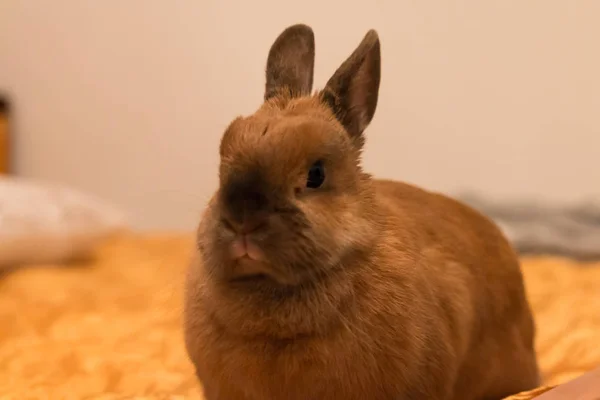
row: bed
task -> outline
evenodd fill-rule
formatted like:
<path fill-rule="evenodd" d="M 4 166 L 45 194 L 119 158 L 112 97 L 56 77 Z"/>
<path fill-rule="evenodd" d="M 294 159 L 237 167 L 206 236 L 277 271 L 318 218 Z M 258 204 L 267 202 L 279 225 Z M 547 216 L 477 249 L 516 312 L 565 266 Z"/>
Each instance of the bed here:
<path fill-rule="evenodd" d="M 185 269 L 194 246 L 192 233 L 153 233 L 145 234 L 124 232 L 98 245 L 89 259 L 60 263 L 41 263 L 31 266 L 0 270 L 0 399 L 203 399 L 183 346 L 182 327 L 182 289 Z M 523 257 L 522 263 L 528 295 L 536 317 L 538 332 L 536 345 L 544 377 L 543 387 L 531 392 L 513 396 L 512 400 L 550 396 L 570 381 L 594 370 L 600 363 L 600 262 L 577 262 L 564 256 Z"/>
<path fill-rule="evenodd" d="M 0 284 L 0 398 L 31 399 L 113 399 L 134 398 L 163 399 L 170 398 L 203 399 L 183 347 L 181 325 L 182 288 L 185 266 L 193 248 L 193 236 L 186 234 L 124 234 L 110 240 L 98 248 L 94 260 L 64 265 L 40 265 L 5 272 Z M 600 364 L 600 297 L 597 293 L 600 286 L 600 264 L 580 264 L 564 259 L 543 257 L 522 260 L 528 293 L 538 324 L 537 346 L 546 386 L 558 385 L 590 371 Z"/>

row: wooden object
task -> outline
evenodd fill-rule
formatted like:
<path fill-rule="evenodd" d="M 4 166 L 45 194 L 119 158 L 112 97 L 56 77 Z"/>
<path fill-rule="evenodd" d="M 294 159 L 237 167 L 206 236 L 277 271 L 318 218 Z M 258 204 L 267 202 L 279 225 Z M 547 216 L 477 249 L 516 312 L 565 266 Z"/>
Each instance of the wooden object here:
<path fill-rule="evenodd" d="M 9 117 L 10 109 L 9 105 L 8 100 L 0 96 L 0 174 L 8 174 L 10 169 L 10 158 L 9 123 Z"/>
<path fill-rule="evenodd" d="M 504 400 L 600 400 L 600 367 L 576 378 L 560 385 L 543 387 L 511 396 Z"/>
<path fill-rule="evenodd" d="M 538 399 L 540 395 L 554 389 L 554 386 L 544 386 L 528 391 L 513 395 L 502 400 L 529 400 Z"/>
<path fill-rule="evenodd" d="M 587 373 L 569 382 L 567 382 L 537 397 L 536 400 L 600 400 L 600 367 L 595 370 Z"/>

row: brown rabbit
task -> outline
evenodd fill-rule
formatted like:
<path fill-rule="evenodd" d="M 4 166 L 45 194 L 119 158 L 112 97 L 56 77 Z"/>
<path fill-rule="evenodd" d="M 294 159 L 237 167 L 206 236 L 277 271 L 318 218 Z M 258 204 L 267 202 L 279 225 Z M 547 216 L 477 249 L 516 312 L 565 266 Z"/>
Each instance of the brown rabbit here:
<path fill-rule="evenodd" d="M 380 79 L 380 44 L 376 31 L 369 31 L 353 54 L 338 69 L 323 90 L 311 96 L 314 61 L 314 34 L 308 26 L 295 24 L 280 34 L 271 49 L 267 60 L 265 102 L 254 115 L 236 118 L 225 131 L 220 147 L 220 185 L 203 216 L 198 232 L 198 251 L 188 275 L 185 316 L 186 345 L 208 400 L 380 400 L 395 399 L 460 400 L 496 399 L 538 386 L 538 371 L 534 350 L 534 325 L 525 294 L 519 263 L 512 249 L 496 226 L 481 214 L 449 198 L 398 182 L 374 179 L 362 171 L 359 163 L 365 129 L 375 113 Z"/>

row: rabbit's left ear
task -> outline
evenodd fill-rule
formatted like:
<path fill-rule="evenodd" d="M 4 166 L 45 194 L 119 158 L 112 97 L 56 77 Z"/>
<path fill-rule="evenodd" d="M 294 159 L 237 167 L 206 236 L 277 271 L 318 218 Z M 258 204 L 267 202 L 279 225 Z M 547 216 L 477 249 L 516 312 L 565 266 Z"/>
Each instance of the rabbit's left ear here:
<path fill-rule="evenodd" d="M 313 83 L 315 48 L 314 34 L 311 28 L 303 24 L 299 24 L 288 27 L 280 34 L 273 44 L 269 52 L 266 69 L 266 81 L 264 99 L 267 100 L 275 96 L 279 93 L 286 92 L 295 97 L 310 95 Z"/>
<path fill-rule="evenodd" d="M 377 105 L 381 71 L 380 41 L 376 30 L 370 30 L 364 37 L 360 44 L 344 63 L 340 66 L 329 80 L 321 94 L 323 101 L 329 106 L 348 133 L 354 139 L 358 139 L 359 144 L 363 142 L 362 133 L 374 116 Z"/>

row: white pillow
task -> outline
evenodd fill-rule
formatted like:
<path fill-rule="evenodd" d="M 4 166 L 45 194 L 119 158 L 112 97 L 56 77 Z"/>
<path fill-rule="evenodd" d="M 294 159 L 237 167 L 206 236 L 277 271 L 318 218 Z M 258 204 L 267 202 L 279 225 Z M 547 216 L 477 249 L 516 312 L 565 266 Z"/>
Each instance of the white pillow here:
<path fill-rule="evenodd" d="M 121 212 L 102 201 L 72 188 L 15 177 L 0 176 L 0 268 L 10 266 L 37 263 L 56 263 L 87 256 L 97 243 L 108 236 L 126 228 L 125 216 Z"/>

